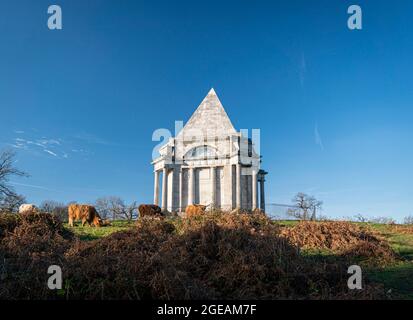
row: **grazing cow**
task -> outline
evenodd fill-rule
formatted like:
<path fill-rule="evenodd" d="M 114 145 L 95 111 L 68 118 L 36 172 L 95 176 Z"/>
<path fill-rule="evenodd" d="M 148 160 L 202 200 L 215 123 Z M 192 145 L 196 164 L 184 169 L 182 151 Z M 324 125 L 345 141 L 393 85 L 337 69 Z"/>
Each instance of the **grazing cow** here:
<path fill-rule="evenodd" d="M 204 205 L 197 204 L 187 205 L 185 212 L 186 218 L 191 218 L 196 216 L 203 215 L 205 212 L 207 207 L 208 206 Z"/>
<path fill-rule="evenodd" d="M 141 217 L 146 217 L 144 216 L 155 217 L 162 217 L 163 215 L 162 211 L 160 207 L 156 205 L 146 204 L 141 204 L 138 208 L 140 218 Z"/>
<path fill-rule="evenodd" d="M 19 214 L 29 214 L 38 212 L 38 208 L 33 204 L 21 204 L 19 208 Z"/>
<path fill-rule="evenodd" d="M 102 220 L 95 208 L 95 207 L 88 205 L 73 204 L 69 206 L 68 211 L 69 225 L 73 228 L 73 222 L 78 220 L 82 220 L 82 227 L 87 222 L 90 227 L 93 224 L 96 227 L 100 227 L 108 224 Z"/>

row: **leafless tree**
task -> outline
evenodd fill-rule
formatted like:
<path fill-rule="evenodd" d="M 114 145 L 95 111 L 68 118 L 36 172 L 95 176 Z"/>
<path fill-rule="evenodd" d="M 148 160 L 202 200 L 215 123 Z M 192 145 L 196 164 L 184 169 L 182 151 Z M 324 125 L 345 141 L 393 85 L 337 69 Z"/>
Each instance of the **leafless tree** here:
<path fill-rule="evenodd" d="M 138 205 L 136 201 L 133 201 L 133 202 L 125 206 L 123 213 L 124 218 L 129 221 L 131 221 L 137 218 L 138 214 Z"/>
<path fill-rule="evenodd" d="M 360 214 L 355 215 L 354 217 L 355 221 L 364 223 L 368 221 L 368 219 L 366 217 L 359 213 Z"/>
<path fill-rule="evenodd" d="M 104 197 L 97 199 L 95 203 L 95 206 L 101 218 L 106 219 L 112 217 L 110 218 L 115 219 L 115 217 L 113 217 L 112 212 L 110 209 L 111 206 L 110 205 L 109 197 Z"/>
<path fill-rule="evenodd" d="M 52 200 L 45 200 L 40 204 L 39 209 L 44 212 L 50 213 L 58 217 L 63 221 L 66 221 L 68 217 L 68 206 L 63 203 Z"/>
<path fill-rule="evenodd" d="M 321 216 L 317 216 L 317 212 L 322 209 L 323 202 L 318 200 L 314 197 L 311 197 L 307 200 L 309 201 L 310 211 L 312 212 L 311 219 L 313 221 L 318 220 L 316 219 L 320 220 Z M 322 218 L 325 219 L 325 217 Z"/>
<path fill-rule="evenodd" d="M 20 205 L 21 205 L 26 202 L 25 196 L 14 194 L 7 196 L 0 196 L 0 212 L 17 213 L 19 209 Z"/>
<path fill-rule="evenodd" d="M 0 153 L 0 196 L 16 196 L 13 188 L 9 184 L 9 178 L 12 176 L 27 176 L 26 172 L 21 171 L 14 166 L 14 162 L 15 154 L 12 150 L 5 150 Z"/>
<path fill-rule="evenodd" d="M 393 218 L 389 217 L 376 217 L 374 218 L 370 218 L 368 222 L 372 223 L 383 224 L 396 224 L 396 222 Z"/>
<path fill-rule="evenodd" d="M 412 225 L 413 223 L 413 215 L 410 215 L 404 218 L 404 224 Z"/>
<path fill-rule="evenodd" d="M 321 210 L 323 202 L 318 200 L 314 197 L 301 192 L 295 196 L 292 200 L 294 204 L 294 208 L 288 209 L 288 214 L 302 220 L 308 220 L 310 217 L 312 221 L 317 219 L 317 210 Z"/>
<path fill-rule="evenodd" d="M 114 220 L 117 219 L 125 219 L 130 221 L 137 217 L 137 203 L 133 202 L 127 205 L 124 200 L 119 197 L 113 196 L 108 196 L 110 197 L 105 197 L 97 199 L 95 205 L 97 210 L 102 218 L 110 218 Z"/>

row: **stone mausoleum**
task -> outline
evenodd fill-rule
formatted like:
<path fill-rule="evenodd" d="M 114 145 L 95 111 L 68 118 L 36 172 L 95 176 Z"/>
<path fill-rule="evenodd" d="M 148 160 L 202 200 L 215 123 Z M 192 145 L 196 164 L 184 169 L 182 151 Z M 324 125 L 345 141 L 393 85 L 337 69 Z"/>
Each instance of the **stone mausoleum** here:
<path fill-rule="evenodd" d="M 154 203 L 161 206 L 162 210 L 181 212 L 190 204 L 203 204 L 211 208 L 218 208 L 224 210 L 240 209 L 251 210 L 259 208 L 265 212 L 265 198 L 264 185 L 266 172 L 260 169 L 261 157 L 256 151 L 254 140 L 235 130 L 215 91 L 211 89 L 184 127 L 178 134 L 159 149 L 160 156 L 152 162 L 154 169 Z"/>

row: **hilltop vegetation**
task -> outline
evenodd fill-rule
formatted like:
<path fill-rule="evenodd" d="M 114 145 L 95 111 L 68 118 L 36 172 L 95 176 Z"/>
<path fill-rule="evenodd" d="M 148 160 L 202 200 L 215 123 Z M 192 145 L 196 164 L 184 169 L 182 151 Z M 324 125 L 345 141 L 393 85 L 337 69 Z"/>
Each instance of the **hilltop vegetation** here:
<path fill-rule="evenodd" d="M 0 294 L 1 299 L 206 299 L 211 298 L 234 299 L 366 299 L 412 298 L 408 277 L 412 278 L 413 272 L 411 258 L 413 251 L 413 234 L 407 229 L 399 233 L 391 226 L 330 222 L 285 223 L 272 221 L 262 214 L 231 214 L 213 213 L 191 219 L 169 218 L 164 220 L 146 219 L 131 223 L 116 220 L 112 226 L 100 229 L 85 227 L 66 228 L 56 217 L 43 213 L 28 216 L 0 215 L 0 260 L 4 261 Z M 54 264 L 61 265 L 63 272 L 64 285 L 62 290 L 54 291 L 47 289 L 47 267 Z M 357 263 L 363 267 L 363 290 L 349 290 L 347 286 L 347 267 Z"/>

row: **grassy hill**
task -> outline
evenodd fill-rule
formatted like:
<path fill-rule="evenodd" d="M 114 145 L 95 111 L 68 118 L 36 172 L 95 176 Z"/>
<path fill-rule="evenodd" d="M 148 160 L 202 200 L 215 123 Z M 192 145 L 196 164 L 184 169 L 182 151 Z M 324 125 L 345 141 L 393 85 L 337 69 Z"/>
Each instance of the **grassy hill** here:
<path fill-rule="evenodd" d="M 364 273 L 368 278 L 375 282 L 383 284 L 388 291 L 398 298 L 407 299 L 413 299 L 413 226 L 390 225 L 367 223 L 358 223 L 354 222 L 355 225 L 366 226 L 377 232 L 387 240 L 393 250 L 399 255 L 401 259 L 395 262 L 379 268 L 369 268 Z M 119 220 L 112 222 L 112 225 L 104 228 L 91 228 L 87 226 L 83 227 L 79 226 L 71 229 L 81 240 L 86 241 L 100 239 L 108 236 L 116 232 L 129 230 L 135 227 L 135 222 L 130 222 Z M 326 250 L 309 250 L 303 249 L 304 254 L 316 257 L 321 253 L 325 256 L 334 255 Z M 278 222 L 282 228 L 291 228 L 297 225 L 298 221 L 285 220 Z M 172 219 L 170 220 L 179 226 L 179 219 Z"/>
<path fill-rule="evenodd" d="M 312 222 L 274 221 L 261 214 L 229 213 L 214 212 L 183 219 L 175 217 L 162 220 L 147 218 L 132 222 L 114 221 L 110 227 L 98 228 L 77 226 L 73 228 L 63 224 L 55 216 L 45 213 L 39 213 L 22 215 L 0 214 L 0 253 L 2 286 L 0 286 L 0 299 L 167 299 L 399 299 L 413 299 L 413 226 L 368 224 L 344 222 Z M 46 285 L 48 277 L 47 267 L 58 264 L 62 269 L 64 284 L 62 290 L 50 290 Z M 348 277 L 348 267 L 355 264 L 361 266 L 363 273 L 363 290 L 350 290 L 347 285 Z"/>

